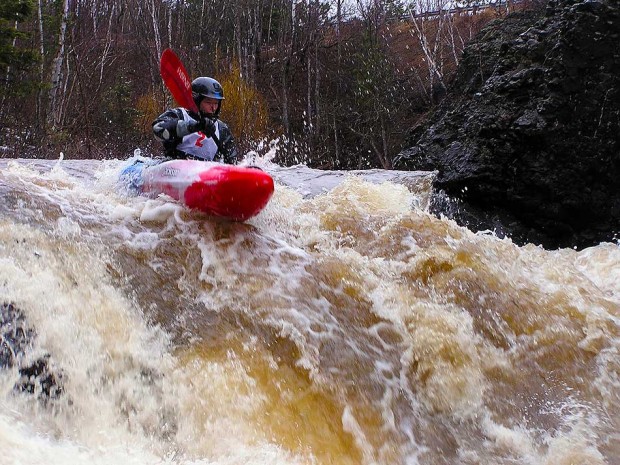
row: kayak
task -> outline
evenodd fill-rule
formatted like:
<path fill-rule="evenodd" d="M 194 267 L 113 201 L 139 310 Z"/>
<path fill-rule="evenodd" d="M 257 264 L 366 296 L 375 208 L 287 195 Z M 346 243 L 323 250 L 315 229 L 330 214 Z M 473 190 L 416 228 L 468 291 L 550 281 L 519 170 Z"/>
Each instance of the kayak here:
<path fill-rule="evenodd" d="M 274 183 L 271 176 L 257 167 L 244 167 L 213 162 L 194 160 L 171 160 L 161 162 L 157 160 L 140 158 L 122 170 L 119 178 L 121 183 L 133 192 L 150 197 L 155 197 L 164 194 L 180 202 L 191 209 L 198 210 L 206 214 L 236 221 L 244 221 L 255 216 L 265 208 L 274 191 Z"/>

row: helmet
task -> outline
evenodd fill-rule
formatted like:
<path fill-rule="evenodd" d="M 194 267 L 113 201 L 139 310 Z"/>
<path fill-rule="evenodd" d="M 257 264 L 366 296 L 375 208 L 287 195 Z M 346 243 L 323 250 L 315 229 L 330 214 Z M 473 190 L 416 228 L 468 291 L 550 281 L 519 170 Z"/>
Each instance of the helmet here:
<path fill-rule="evenodd" d="M 191 87 L 192 91 L 192 95 L 197 107 L 200 108 L 201 101 L 206 97 L 216 99 L 220 101 L 214 116 L 218 116 L 221 106 L 221 102 L 224 98 L 224 94 L 223 89 L 219 82 L 212 78 L 208 77 L 198 77 L 192 81 Z"/>
<path fill-rule="evenodd" d="M 224 100 L 224 93 L 222 87 L 219 82 L 212 78 L 208 77 L 200 77 L 193 80 L 191 87 L 193 96 L 195 100 L 198 98 L 202 101 L 202 98 L 207 97 L 220 100 Z"/>

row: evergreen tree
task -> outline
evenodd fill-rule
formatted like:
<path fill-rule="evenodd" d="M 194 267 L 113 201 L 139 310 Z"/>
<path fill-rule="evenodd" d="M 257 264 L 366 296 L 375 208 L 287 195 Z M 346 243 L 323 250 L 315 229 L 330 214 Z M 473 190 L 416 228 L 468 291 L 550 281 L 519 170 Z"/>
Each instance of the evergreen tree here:
<path fill-rule="evenodd" d="M 0 0 L 0 79 L 5 82 L 10 90 L 16 91 L 19 89 L 14 84 L 19 81 L 16 78 L 20 72 L 28 68 L 36 59 L 36 54 L 33 50 L 20 48 L 19 40 L 24 38 L 28 35 L 18 29 L 18 24 L 26 20 L 34 10 L 34 4 L 33 0 Z"/>

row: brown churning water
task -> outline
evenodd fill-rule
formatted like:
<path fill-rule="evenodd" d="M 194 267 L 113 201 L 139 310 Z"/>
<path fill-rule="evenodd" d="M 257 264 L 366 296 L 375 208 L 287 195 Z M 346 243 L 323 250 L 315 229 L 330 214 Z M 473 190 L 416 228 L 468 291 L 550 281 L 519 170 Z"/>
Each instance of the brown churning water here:
<path fill-rule="evenodd" d="M 423 212 L 428 189 L 347 177 L 319 195 L 305 196 L 285 184 L 301 172 L 283 169 L 271 204 L 256 218 L 244 224 L 213 221 L 170 202 L 122 195 L 114 184 L 121 162 L 4 163 L 0 175 L 0 300 L 18 307 L 36 334 L 19 361 L 22 365 L 43 356 L 64 389 L 55 399 L 15 391 L 19 366 L 0 370 L 0 450 L 9 463 L 334 464 L 620 464 L 620 246 L 606 243 L 583 251 L 547 251 L 532 245 L 520 247 L 489 234 L 477 234 Z"/>

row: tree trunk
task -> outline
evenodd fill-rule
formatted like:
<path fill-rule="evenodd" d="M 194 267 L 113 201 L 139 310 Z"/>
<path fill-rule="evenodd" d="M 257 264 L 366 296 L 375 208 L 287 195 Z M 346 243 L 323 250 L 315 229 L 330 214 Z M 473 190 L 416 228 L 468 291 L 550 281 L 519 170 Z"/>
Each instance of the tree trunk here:
<path fill-rule="evenodd" d="M 267 45 L 271 44 L 270 43 L 271 37 L 271 30 L 273 14 L 273 6 L 274 0 L 271 0 L 270 7 L 269 20 L 268 24 L 267 37 Z"/>
<path fill-rule="evenodd" d="M 38 0 L 38 28 L 40 45 L 39 48 L 40 55 L 39 74 L 40 83 L 44 83 L 45 61 L 45 51 L 44 44 L 45 40 L 44 35 L 43 21 L 42 0 Z M 41 127 L 45 127 L 45 120 L 43 100 L 43 89 L 39 88 L 37 92 L 37 105 L 36 109 L 37 125 Z"/>
<path fill-rule="evenodd" d="M 63 11 L 61 19 L 58 43 L 58 51 L 56 56 L 53 61 L 51 85 L 49 95 L 48 123 L 50 127 L 54 128 L 61 123 L 64 115 L 62 110 L 64 103 L 60 93 L 63 78 L 62 71 L 62 65 L 66 58 L 65 51 L 66 35 L 69 13 L 69 0 L 63 0 Z"/>
<path fill-rule="evenodd" d="M 172 32 L 173 28 L 172 24 L 173 8 L 169 7 L 167 12 L 168 14 L 168 20 L 167 24 L 168 34 L 168 47 L 172 47 L 173 45 L 172 36 Z M 178 6 L 178 1 L 177 3 L 177 8 Z"/>
<path fill-rule="evenodd" d="M 289 111 L 289 93 L 290 75 L 293 56 L 293 52 L 295 33 L 294 29 L 295 15 L 295 6 L 292 1 L 290 13 L 291 12 L 290 18 L 282 19 L 281 23 L 280 46 L 280 50 L 286 50 L 286 54 L 282 61 L 281 88 L 282 122 L 284 128 L 284 132 L 290 143 L 291 131 Z M 286 22 L 290 19 L 290 23 Z"/>
<path fill-rule="evenodd" d="M 413 23 L 420 46 L 424 54 L 428 68 L 428 78 L 429 102 L 434 103 L 433 91 L 436 81 L 441 89 L 445 89 L 444 77 L 442 70 L 442 65 L 439 61 L 438 52 L 440 48 L 440 35 L 443 28 L 446 14 L 440 10 L 439 16 L 436 23 L 437 31 L 434 41 L 430 36 L 430 34 L 425 26 L 425 20 L 417 18 L 409 6 L 409 12 L 412 23 Z"/>
<path fill-rule="evenodd" d="M 315 116 L 315 133 L 320 135 L 321 129 L 320 97 L 320 85 L 321 81 L 320 74 L 319 47 L 318 40 L 319 42 L 318 27 L 317 23 L 317 33 L 315 34 L 314 55 L 314 72 L 315 80 L 314 84 Z M 318 1 L 317 3 L 317 12 L 318 10 Z"/>
<path fill-rule="evenodd" d="M 110 13 L 106 35 L 106 44 L 102 53 L 101 54 L 100 69 L 99 84 L 99 88 L 103 82 L 105 63 L 111 50 L 112 44 L 112 27 L 114 15 L 115 6 L 112 6 L 112 10 Z"/>
<path fill-rule="evenodd" d="M 284 127 L 284 131 L 287 137 L 290 138 L 291 132 L 289 117 L 289 110 L 288 87 L 289 81 L 288 77 L 290 68 L 290 59 L 285 59 L 283 64 L 282 73 L 281 79 L 282 79 L 282 123 Z"/>
<path fill-rule="evenodd" d="M 4 120 L 4 105 L 6 98 L 6 93 L 3 92 L 2 97 L 2 99 L 0 103 L 0 114 L 3 118 Z M 10 82 L 10 74 L 11 68 L 12 67 L 8 66 L 6 72 L 5 82 L 8 83 Z M 17 39 L 16 36 L 13 40 L 12 47 L 15 48 L 15 47 Z M 17 31 L 18 26 L 18 22 L 16 20 L 15 22 L 14 27 Z"/>
<path fill-rule="evenodd" d="M 255 83 L 255 75 L 262 71 L 262 57 L 261 53 L 262 39 L 262 9 L 262 0 L 258 0 L 255 11 L 254 20 L 254 29 L 255 33 L 254 44 L 254 72 L 252 78 L 250 82 Z"/>
<path fill-rule="evenodd" d="M 235 14 L 234 18 L 235 24 L 235 36 L 236 40 L 235 42 L 237 59 L 239 63 L 242 77 L 245 77 L 246 75 L 243 57 L 242 52 L 242 41 L 241 18 L 241 6 L 237 4 L 234 8 L 235 8 Z"/>
<path fill-rule="evenodd" d="M 336 113 L 339 113 L 342 91 L 342 54 L 341 35 L 342 13 L 342 6 L 343 0 L 337 0 L 336 7 L 336 35 L 337 51 L 336 74 L 336 94 L 338 101 L 336 102 L 332 102 L 332 111 L 334 111 L 333 123 L 334 139 L 334 150 L 336 167 L 339 167 L 341 162 L 340 146 L 338 134 L 339 132 L 339 122 Z"/>
<path fill-rule="evenodd" d="M 153 28 L 154 39 L 156 47 L 156 54 L 157 58 L 161 57 L 163 51 L 162 48 L 160 31 L 159 29 L 157 13 L 154 0 L 150 0 L 148 4 L 150 8 L 150 11 Z"/>
<path fill-rule="evenodd" d="M 335 162 L 334 164 L 336 168 L 340 168 L 340 146 L 338 134 L 339 128 L 338 128 L 336 115 L 334 113 L 333 120 L 333 124 L 334 144 Z"/>

